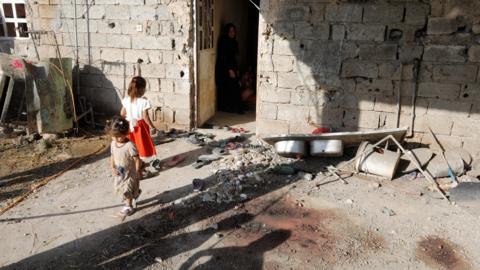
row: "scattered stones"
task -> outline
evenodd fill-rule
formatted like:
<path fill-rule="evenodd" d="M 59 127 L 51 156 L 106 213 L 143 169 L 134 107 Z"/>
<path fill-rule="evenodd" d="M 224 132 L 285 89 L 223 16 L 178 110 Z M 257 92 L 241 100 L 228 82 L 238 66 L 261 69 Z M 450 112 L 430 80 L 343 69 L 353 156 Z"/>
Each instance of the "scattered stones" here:
<path fill-rule="evenodd" d="M 155 261 L 159 263 L 162 263 L 163 261 L 164 260 L 160 257 L 155 257 Z"/>
<path fill-rule="evenodd" d="M 382 211 L 383 214 L 387 214 L 389 216 L 395 216 L 396 214 L 392 209 L 385 207 L 383 207 L 381 211 Z"/>

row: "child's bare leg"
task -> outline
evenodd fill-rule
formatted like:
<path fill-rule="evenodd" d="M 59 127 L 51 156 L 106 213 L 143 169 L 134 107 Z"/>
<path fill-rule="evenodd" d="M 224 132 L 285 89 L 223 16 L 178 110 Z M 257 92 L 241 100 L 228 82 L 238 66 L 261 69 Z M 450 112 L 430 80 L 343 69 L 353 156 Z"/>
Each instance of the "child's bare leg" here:
<path fill-rule="evenodd" d="M 132 204 L 133 200 L 130 196 L 130 198 L 126 198 L 125 200 L 126 206 L 132 207 L 133 203 Z"/>

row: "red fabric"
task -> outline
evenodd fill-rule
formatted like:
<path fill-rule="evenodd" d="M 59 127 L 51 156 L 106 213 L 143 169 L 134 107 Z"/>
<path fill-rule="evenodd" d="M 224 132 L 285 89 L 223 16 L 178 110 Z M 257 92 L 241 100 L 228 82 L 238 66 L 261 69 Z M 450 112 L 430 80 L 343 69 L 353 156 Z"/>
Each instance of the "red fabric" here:
<path fill-rule="evenodd" d="M 151 157 L 156 155 L 156 151 L 150 133 L 148 124 L 143 120 L 139 120 L 134 128 L 133 132 L 129 133 L 129 139 L 134 143 L 137 148 L 140 157 L 145 157 L 143 158 Z"/>
<path fill-rule="evenodd" d="M 316 128 L 316 129 L 312 131 L 312 135 L 313 134 L 317 135 L 325 133 L 330 133 L 331 131 L 331 129 L 329 128 Z"/>

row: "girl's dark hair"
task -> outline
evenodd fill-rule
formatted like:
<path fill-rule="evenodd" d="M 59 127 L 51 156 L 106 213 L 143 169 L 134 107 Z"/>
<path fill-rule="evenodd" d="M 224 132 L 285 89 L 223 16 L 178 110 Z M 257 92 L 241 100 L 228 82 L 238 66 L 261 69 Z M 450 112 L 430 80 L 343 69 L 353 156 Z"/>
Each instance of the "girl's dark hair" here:
<path fill-rule="evenodd" d="M 128 95 L 132 100 L 138 97 L 140 97 L 144 95 L 146 87 L 146 81 L 143 77 L 139 76 L 135 76 L 137 77 L 133 77 L 129 85 L 128 90 Z"/>
<path fill-rule="evenodd" d="M 129 131 L 129 123 L 125 118 L 118 116 L 117 116 L 107 123 L 106 132 L 113 137 L 125 136 L 128 135 Z"/>

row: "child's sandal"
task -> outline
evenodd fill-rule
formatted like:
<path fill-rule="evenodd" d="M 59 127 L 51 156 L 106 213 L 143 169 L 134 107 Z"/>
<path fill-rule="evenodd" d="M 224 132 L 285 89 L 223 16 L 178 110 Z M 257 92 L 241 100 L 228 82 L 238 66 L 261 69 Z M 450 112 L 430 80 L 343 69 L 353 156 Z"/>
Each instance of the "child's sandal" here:
<path fill-rule="evenodd" d="M 131 215 L 133 212 L 133 208 L 129 206 L 124 206 L 120 212 L 122 215 L 127 216 Z"/>

